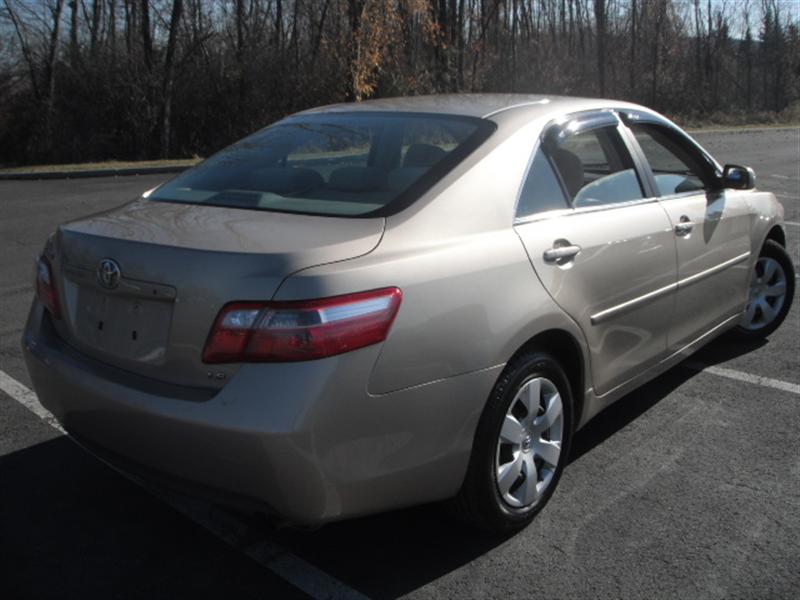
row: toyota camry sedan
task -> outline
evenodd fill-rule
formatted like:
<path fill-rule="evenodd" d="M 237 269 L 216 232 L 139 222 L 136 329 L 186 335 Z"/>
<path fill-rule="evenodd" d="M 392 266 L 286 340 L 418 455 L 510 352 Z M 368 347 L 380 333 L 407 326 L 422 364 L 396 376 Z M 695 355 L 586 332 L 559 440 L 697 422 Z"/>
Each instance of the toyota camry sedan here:
<path fill-rule="evenodd" d="M 36 264 L 36 296 L 22 340 L 27 364 L 38 397 L 80 444 L 119 469 L 182 491 L 294 524 L 311 525 L 421 503 L 448 500 L 465 519 L 488 531 L 508 531 L 526 525 L 550 498 L 565 467 L 574 433 L 610 404 L 725 332 L 750 340 L 768 336 L 783 322 L 794 296 L 794 269 L 786 252 L 782 208 L 771 193 L 757 191 L 752 169 L 720 164 L 674 124 L 645 107 L 610 100 L 506 95 L 452 95 L 392 99 L 328 106 L 296 114 L 259 131 L 122 207 L 62 225 L 49 239 Z"/>

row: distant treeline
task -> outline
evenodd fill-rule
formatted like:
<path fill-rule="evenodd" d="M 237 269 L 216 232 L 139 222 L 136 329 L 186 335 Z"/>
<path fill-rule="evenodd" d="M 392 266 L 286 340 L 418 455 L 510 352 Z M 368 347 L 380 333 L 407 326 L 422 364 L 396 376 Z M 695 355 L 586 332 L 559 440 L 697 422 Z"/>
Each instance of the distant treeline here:
<path fill-rule="evenodd" d="M 205 155 L 291 112 L 322 104 L 384 96 L 466 91 L 491 91 L 603 96 L 637 101 L 672 115 L 701 120 L 716 114 L 748 115 L 797 109 L 800 96 L 800 10 L 789 0 L 0 0 L 0 163 L 68 162 Z"/>

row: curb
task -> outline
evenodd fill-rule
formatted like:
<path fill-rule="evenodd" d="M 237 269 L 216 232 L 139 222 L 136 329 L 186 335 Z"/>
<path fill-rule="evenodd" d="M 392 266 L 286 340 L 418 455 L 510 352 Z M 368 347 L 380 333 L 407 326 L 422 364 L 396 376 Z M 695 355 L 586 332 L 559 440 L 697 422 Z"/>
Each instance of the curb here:
<path fill-rule="evenodd" d="M 114 169 L 104 169 L 81 171 L 62 171 L 42 172 L 0 173 L 0 181 L 9 180 L 50 180 L 125 176 L 178 173 L 192 167 L 188 166 L 138 167 Z"/>
<path fill-rule="evenodd" d="M 748 133 L 764 131 L 768 132 L 779 131 L 796 131 L 800 130 L 800 125 L 786 125 L 764 126 L 753 125 L 751 126 L 743 126 L 739 127 L 733 126 L 728 127 L 724 126 L 694 129 L 683 129 L 691 135 L 696 135 L 722 133 Z"/>

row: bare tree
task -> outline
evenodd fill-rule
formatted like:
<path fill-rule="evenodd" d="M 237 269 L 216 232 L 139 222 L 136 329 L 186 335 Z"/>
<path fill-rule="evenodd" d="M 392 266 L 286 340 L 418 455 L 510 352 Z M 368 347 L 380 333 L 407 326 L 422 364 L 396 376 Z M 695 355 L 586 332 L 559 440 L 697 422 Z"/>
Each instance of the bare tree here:
<path fill-rule="evenodd" d="M 657 110 L 690 118 L 706 118 L 719 112 L 758 118 L 764 110 L 795 118 L 800 110 L 800 11 L 779 0 L 351 0 L 0 0 L 0 35 L 7 60 L 0 63 L 0 161 L 19 162 L 165 156 L 190 153 L 206 154 L 259 126 L 310 105 L 383 96 L 459 91 L 512 91 L 644 99 Z"/>
<path fill-rule="evenodd" d="M 607 63 L 606 48 L 606 0 L 594 0 L 594 12 L 596 24 L 597 36 L 597 60 L 599 83 L 599 92 L 601 96 L 605 96 L 606 84 L 606 67 Z"/>
<path fill-rule="evenodd" d="M 169 24 L 169 32 L 164 65 L 164 73 L 162 89 L 162 102 L 159 127 L 160 135 L 160 149 L 161 155 L 164 159 L 169 156 L 169 151 L 171 116 L 175 68 L 175 51 L 177 43 L 178 31 L 183 9 L 183 0 L 173 0 L 171 16 Z"/>

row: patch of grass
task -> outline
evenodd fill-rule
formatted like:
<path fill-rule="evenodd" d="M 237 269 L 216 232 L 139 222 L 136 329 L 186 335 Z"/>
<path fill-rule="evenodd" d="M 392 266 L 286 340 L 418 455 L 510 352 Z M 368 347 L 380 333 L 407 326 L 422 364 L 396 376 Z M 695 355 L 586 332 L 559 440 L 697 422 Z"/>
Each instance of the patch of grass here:
<path fill-rule="evenodd" d="M 184 166 L 189 167 L 194 165 L 203 159 L 197 158 L 179 159 L 136 161 L 112 161 L 68 164 L 36 165 L 4 168 L 0 168 L 0 173 L 10 174 L 19 173 L 38 173 L 69 172 L 101 170 L 158 167 Z"/>
<path fill-rule="evenodd" d="M 723 112 L 715 112 L 703 114 L 667 115 L 683 128 L 692 131 L 727 130 L 796 128 L 800 126 L 800 102 L 796 102 L 780 112 L 759 111 Z"/>
<path fill-rule="evenodd" d="M 748 123 L 737 125 L 723 125 L 711 123 L 707 124 L 688 126 L 685 130 L 690 133 L 706 133 L 742 131 L 755 130 L 765 130 L 800 129 L 800 121 L 795 123 L 775 124 L 770 124 Z"/>

